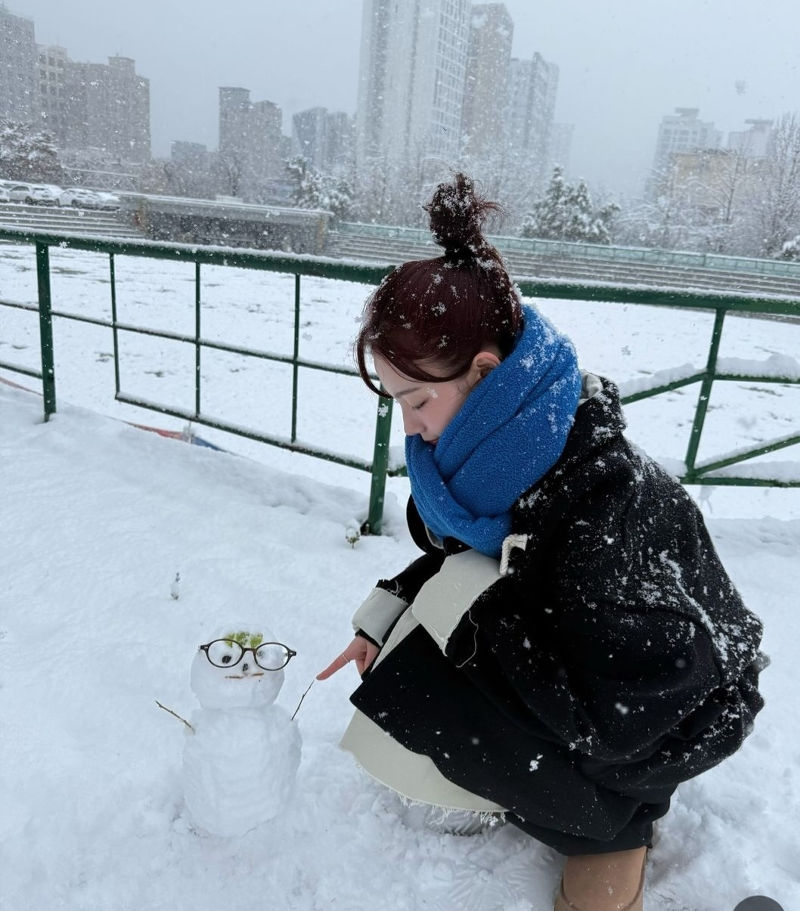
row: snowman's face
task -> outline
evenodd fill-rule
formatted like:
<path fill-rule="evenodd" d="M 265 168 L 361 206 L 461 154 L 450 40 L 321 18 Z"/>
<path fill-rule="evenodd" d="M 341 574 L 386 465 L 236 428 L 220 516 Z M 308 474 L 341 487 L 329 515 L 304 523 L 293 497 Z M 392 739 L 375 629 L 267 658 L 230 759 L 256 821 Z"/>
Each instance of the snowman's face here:
<path fill-rule="evenodd" d="M 246 627 L 227 626 L 214 640 L 198 649 L 191 668 L 191 686 L 202 706 L 211 709 L 247 708 L 271 704 L 276 698 L 284 680 L 284 670 L 267 670 L 281 665 L 287 659 L 284 647 L 269 641 L 273 637 L 261 628 L 259 632 L 249 633 Z"/>

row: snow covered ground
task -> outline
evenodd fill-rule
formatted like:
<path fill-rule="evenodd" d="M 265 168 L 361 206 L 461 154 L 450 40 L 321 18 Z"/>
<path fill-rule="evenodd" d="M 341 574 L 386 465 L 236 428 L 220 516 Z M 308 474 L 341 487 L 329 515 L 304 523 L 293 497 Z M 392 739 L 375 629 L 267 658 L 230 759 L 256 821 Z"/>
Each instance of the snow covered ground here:
<path fill-rule="evenodd" d="M 194 651 L 220 624 L 260 615 L 282 641 L 297 650 L 278 701 L 292 712 L 312 678 L 347 642 L 350 614 L 380 576 L 395 572 L 416 555 L 402 524 L 406 481 L 390 481 L 385 535 L 347 544 L 346 529 L 365 514 L 369 478 L 364 474 L 196 428 L 231 451 L 218 453 L 135 430 L 118 418 L 180 428 L 179 423 L 114 404 L 110 331 L 58 320 L 55 338 L 59 412 L 44 425 L 38 395 L 0 384 L 0 732 L 0 909 L 144 909 L 270 907 L 297 909 L 492 909 L 550 911 L 560 859 L 509 826 L 469 839 L 422 829 L 390 793 L 368 779 L 336 745 L 350 714 L 347 696 L 357 682 L 352 667 L 311 688 L 296 717 L 304 744 L 296 797 L 282 818 L 235 839 L 196 833 L 183 805 L 180 761 L 185 727 L 154 704 L 157 699 L 186 718 L 197 706 L 188 681 Z M 701 498 L 714 539 L 745 600 L 766 622 L 765 648 L 774 662 L 762 677 L 767 704 L 750 739 L 734 758 L 680 789 L 649 863 L 649 911 L 731 911 L 746 895 L 772 895 L 788 911 L 800 907 L 800 744 L 793 712 L 800 637 L 796 592 L 800 589 L 800 491 L 712 489 Z M 687 317 L 649 308 L 553 303 L 542 306 L 576 339 L 583 364 L 624 381 L 703 360 L 711 320 L 703 314 Z M 205 332 L 275 350 L 291 344 L 292 279 L 219 268 L 211 275 Z M 286 435 L 286 371 L 209 356 L 204 362 L 209 412 Z M 796 428 L 798 388 L 753 385 L 747 390 L 724 389 L 714 399 L 702 458 Z M 353 379 L 304 379 L 300 436 L 329 447 L 369 457 L 376 404 Z M 170 327 L 192 327 L 190 266 L 129 260 L 117 264 L 123 319 Z M 365 287 L 304 280 L 303 356 L 345 363 Z M 123 389 L 190 407 L 192 353 L 155 340 L 127 338 L 123 350 Z M 628 409 L 632 438 L 666 461 L 681 458 L 697 389 L 673 393 L 665 404 L 641 403 Z M 102 256 L 54 252 L 56 307 L 99 315 L 107 310 L 108 285 Z M 797 325 L 733 319 L 720 356 L 753 360 L 800 351 Z M 38 347 L 36 318 L 0 309 L 0 359 L 36 366 Z M 34 300 L 33 256 L 23 248 L 3 247 L 0 294 L 5 299 Z M 170 592 L 177 572 L 181 578 L 178 600 Z M 797 449 L 773 457 L 784 463 Z"/>

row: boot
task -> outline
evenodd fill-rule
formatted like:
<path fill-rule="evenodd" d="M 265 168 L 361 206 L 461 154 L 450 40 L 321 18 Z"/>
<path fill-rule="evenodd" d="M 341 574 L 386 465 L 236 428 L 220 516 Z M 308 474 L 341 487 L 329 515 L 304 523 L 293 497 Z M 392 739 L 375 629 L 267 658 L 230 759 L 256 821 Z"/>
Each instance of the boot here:
<path fill-rule="evenodd" d="M 568 857 L 553 911 L 643 911 L 643 894 L 646 852 L 646 847 L 611 853 Z"/>

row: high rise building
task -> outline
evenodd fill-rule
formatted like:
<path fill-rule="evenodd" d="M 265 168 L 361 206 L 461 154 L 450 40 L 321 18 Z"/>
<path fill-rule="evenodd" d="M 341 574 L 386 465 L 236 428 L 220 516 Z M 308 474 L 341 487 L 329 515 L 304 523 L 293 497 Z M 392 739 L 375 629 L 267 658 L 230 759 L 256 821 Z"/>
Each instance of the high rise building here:
<path fill-rule="evenodd" d="M 545 59 L 536 51 L 530 60 L 511 59 L 511 87 L 509 107 L 509 133 L 508 140 L 514 166 L 521 182 L 530 187 L 537 188 L 543 186 L 551 159 L 551 138 L 559 74 L 559 68 Z"/>
<path fill-rule="evenodd" d="M 71 60 L 66 49 L 55 45 L 35 45 L 34 22 L 10 13 L 0 0 L 0 118 L 30 123 L 34 130 L 45 130 L 53 134 L 61 162 L 74 182 L 89 181 L 93 184 L 117 188 L 135 186 L 137 172 L 150 158 L 149 81 L 136 73 L 134 60 L 119 56 L 110 57 L 107 64 L 79 63 Z"/>
<path fill-rule="evenodd" d="M 387 73 L 389 24 L 394 0 L 363 0 L 361 40 L 356 122 L 356 162 L 360 171 L 368 164 L 380 158 L 382 147 L 383 119 L 387 113 L 384 96 Z"/>
<path fill-rule="evenodd" d="M 735 249 L 737 240 L 731 236 L 731 227 L 737 219 L 745 215 L 758 194 L 763 176 L 760 160 L 727 148 L 709 148 L 673 152 L 657 186 L 657 196 L 667 210 L 676 213 L 684 222 L 682 243 L 692 245 L 693 241 L 685 226 L 696 228 L 706 227 L 705 240 L 718 252 Z M 680 221 L 673 227 L 680 231 Z"/>
<path fill-rule="evenodd" d="M 250 90 L 240 87 L 219 87 L 219 151 L 221 155 L 234 154 L 243 147 L 244 143 L 243 137 L 249 135 L 250 95 Z"/>
<path fill-rule="evenodd" d="M 698 225 L 714 225 L 713 242 L 720 251 L 735 242 L 729 235 L 731 226 L 737 218 L 744 216 L 759 191 L 763 173 L 763 159 L 768 155 L 772 133 L 772 121 L 764 119 L 745 120 L 750 129 L 729 133 L 728 148 L 695 146 L 687 149 L 670 151 L 666 164 L 654 175 L 653 192 L 667 201 L 670 207 Z"/>
<path fill-rule="evenodd" d="M 353 118 L 344 111 L 328 112 L 326 123 L 326 153 L 325 162 L 327 172 L 335 176 L 351 178 L 353 173 L 354 155 L 354 131 Z"/>
<path fill-rule="evenodd" d="M 774 121 L 767 119 L 748 119 L 744 122 L 749 125 L 749 129 L 743 131 L 731 132 L 728 139 L 728 148 L 746 158 L 763 158 L 767 156 L 773 133 L 772 126 Z"/>
<path fill-rule="evenodd" d="M 716 149 L 720 147 L 722 135 L 711 122 L 699 121 L 699 108 L 676 108 L 674 114 L 664 116 L 659 126 L 651 173 L 646 184 L 646 195 L 651 198 L 663 192 L 664 183 L 668 180 L 670 157 L 675 153 L 691 152 Z"/>
<path fill-rule="evenodd" d="M 505 146 L 507 121 L 505 102 L 509 93 L 510 65 L 513 34 L 513 22 L 503 2 L 472 5 L 470 24 L 461 128 L 465 152 L 474 160 L 481 161 L 496 157 Z"/>
<path fill-rule="evenodd" d="M 249 89 L 238 87 L 219 87 L 219 153 L 217 159 L 224 182 L 224 192 L 229 195 L 262 201 L 273 192 L 268 188 L 283 180 L 284 160 L 288 157 L 285 139 L 282 133 L 282 111 L 275 103 L 265 100 L 252 103 Z"/>
<path fill-rule="evenodd" d="M 254 170 L 261 175 L 272 178 L 278 177 L 283 169 L 283 159 L 282 112 L 279 106 L 267 99 L 251 104 L 251 127 L 250 134 L 251 152 Z"/>
<path fill-rule="evenodd" d="M 470 3 L 466 0 L 420 0 L 401 4 L 395 0 L 364 0 L 356 130 L 356 161 L 360 178 L 379 171 L 387 183 L 404 184 L 406 196 L 415 183 L 429 182 L 450 171 L 457 162 L 460 151 L 461 117 L 470 22 Z"/>
<path fill-rule="evenodd" d="M 38 106 L 40 113 L 42 126 L 52 133 L 58 146 L 65 146 L 67 133 L 66 109 L 67 105 L 67 77 L 69 58 L 65 48 L 58 46 L 48 46 L 38 45 Z"/>
<path fill-rule="evenodd" d="M 340 176 L 347 176 L 351 171 L 352 161 L 353 131 L 351 118 L 345 112 L 329 112 L 325 107 L 316 107 L 296 113 L 293 117 L 293 142 L 296 153 L 301 155 L 311 164 L 312 168 L 325 174 Z"/>
<path fill-rule="evenodd" d="M 327 109 L 323 107 L 315 107 L 294 114 L 292 120 L 294 144 L 299 154 L 303 156 L 315 170 L 323 170 L 325 155 L 327 119 Z"/>
<path fill-rule="evenodd" d="M 67 61 L 65 87 L 66 99 L 64 108 L 66 143 L 70 148 L 85 149 L 99 149 L 120 160 L 128 162 L 144 162 L 150 158 L 149 80 L 136 74 L 134 59 L 114 55 L 107 64 L 85 63 Z"/>
<path fill-rule="evenodd" d="M 219 155 L 230 162 L 234 162 L 246 180 L 278 177 L 283 165 L 282 111 L 278 106 L 270 101 L 250 102 L 250 90 L 240 87 L 219 87 Z"/>
<path fill-rule="evenodd" d="M 34 24 L 32 20 L 12 14 L 0 3 L 0 120 L 31 122 L 37 119 L 39 113 L 36 71 L 37 54 L 34 33 Z"/>
<path fill-rule="evenodd" d="M 554 166 L 560 166 L 565 174 L 569 172 L 572 142 L 574 130 L 574 124 L 560 123 L 552 123 L 549 141 L 547 173 L 551 174 Z"/>

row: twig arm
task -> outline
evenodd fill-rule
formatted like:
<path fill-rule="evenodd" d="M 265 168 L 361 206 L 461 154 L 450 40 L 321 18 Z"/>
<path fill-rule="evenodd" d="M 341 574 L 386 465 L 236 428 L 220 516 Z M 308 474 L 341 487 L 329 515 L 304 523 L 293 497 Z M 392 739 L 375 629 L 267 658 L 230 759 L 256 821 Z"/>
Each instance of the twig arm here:
<path fill-rule="evenodd" d="M 195 731 L 194 727 L 187 720 L 183 718 L 175 712 L 162 704 L 157 700 L 155 700 L 157 706 L 167 712 L 174 717 L 183 723 L 188 728 L 194 733 Z"/>
<path fill-rule="evenodd" d="M 311 682 L 302 695 L 298 704 L 290 720 L 294 720 L 301 706 L 306 695 L 309 691 L 314 683 L 314 678 Z"/>

